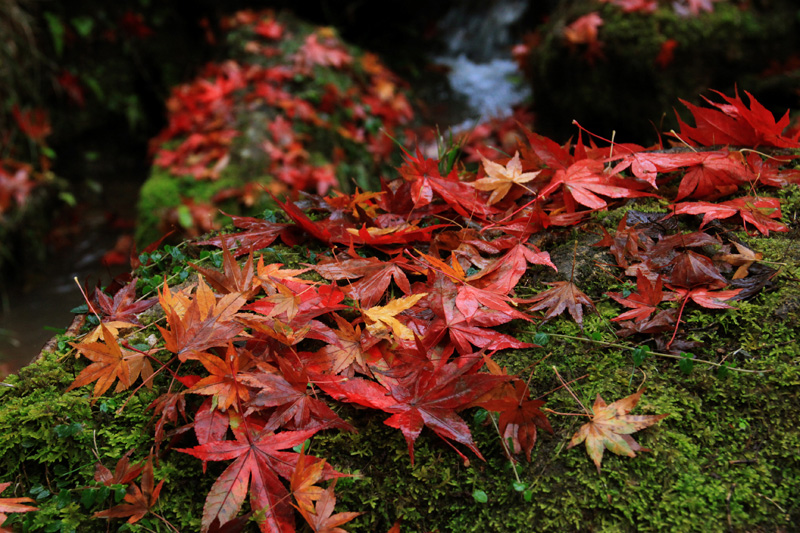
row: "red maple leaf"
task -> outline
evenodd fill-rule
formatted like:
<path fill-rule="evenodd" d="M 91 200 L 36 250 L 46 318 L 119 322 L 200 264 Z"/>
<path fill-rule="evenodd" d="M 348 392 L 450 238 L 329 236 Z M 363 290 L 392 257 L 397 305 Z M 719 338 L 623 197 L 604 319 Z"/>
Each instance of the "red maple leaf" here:
<path fill-rule="evenodd" d="M 422 366 L 412 377 L 401 380 L 385 379 L 385 385 L 361 378 L 319 381 L 318 386 L 336 399 L 379 409 L 393 414 L 383 423 L 401 430 L 407 442 L 412 465 L 414 464 L 414 443 L 425 425 L 446 441 L 451 440 L 464 444 L 477 455 L 482 458 L 471 436 L 468 426 L 456 413 L 467 405 L 508 378 L 484 373 L 468 373 L 473 364 L 460 366 L 455 363 L 447 363 L 434 370 Z"/>
<path fill-rule="evenodd" d="M 508 250 L 505 255 L 494 260 L 478 273 L 469 277 L 468 281 L 477 287 L 489 291 L 505 295 L 511 292 L 526 272 L 528 264 L 537 264 L 551 267 L 557 271 L 557 267 L 552 263 L 549 253 L 541 251 L 533 245 L 528 245 L 521 241 L 519 241 Z"/>
<path fill-rule="evenodd" d="M 266 430 L 273 430 L 284 427 L 291 429 L 307 429 L 318 426 L 325 427 L 336 427 L 349 431 L 354 431 L 353 427 L 340 418 L 325 402 L 316 397 L 318 391 L 309 385 L 313 383 L 302 368 L 297 369 L 282 357 L 274 356 L 281 373 L 263 372 L 253 372 L 243 376 L 243 381 L 258 391 L 248 405 L 251 409 L 267 407 L 275 408 L 265 426 Z"/>
<path fill-rule="evenodd" d="M 223 272 L 199 266 L 193 263 L 188 264 L 202 274 L 206 280 L 217 293 L 222 294 L 240 293 L 248 299 L 252 298 L 260 288 L 260 283 L 254 277 L 253 256 L 251 252 L 243 267 L 239 266 L 230 251 L 224 238 L 220 243 L 223 250 Z"/>
<path fill-rule="evenodd" d="M 665 295 L 663 291 L 663 283 L 660 274 L 654 282 L 644 275 L 641 270 L 637 270 L 637 285 L 638 293 L 633 293 L 626 297 L 619 293 L 609 292 L 607 295 L 622 305 L 631 309 L 612 319 L 612 321 L 620 321 L 632 319 L 638 322 L 642 322 L 648 319 L 652 313 L 656 311 L 659 304 L 663 301 L 670 299 L 669 295 Z"/>
<path fill-rule="evenodd" d="M 343 287 L 344 292 L 354 299 L 359 300 L 361 307 L 372 307 L 380 301 L 392 280 L 407 295 L 411 294 L 410 284 L 402 268 L 413 269 L 404 259 L 400 258 L 385 262 L 373 257 L 364 258 L 357 257 L 341 261 L 330 259 L 323 260 L 313 267 L 316 272 L 326 279 L 331 280 L 352 280 L 360 278 L 360 280 Z"/>
<path fill-rule="evenodd" d="M 32 140 L 38 143 L 42 143 L 47 136 L 51 133 L 51 127 L 46 109 L 37 109 L 21 111 L 15 103 L 12 108 L 12 114 L 19 128 Z"/>
<path fill-rule="evenodd" d="M 744 158 L 740 152 L 729 152 L 725 150 L 717 152 L 705 152 L 701 162 L 688 167 L 681 181 L 676 199 L 678 200 L 688 197 L 703 199 L 715 199 L 735 192 L 741 184 L 755 181 L 756 177 L 745 163 Z"/>
<path fill-rule="evenodd" d="M 295 58 L 298 65 L 308 68 L 314 65 L 327 66 L 332 66 L 336 68 L 341 68 L 352 63 L 352 58 L 335 38 L 328 38 L 323 42 L 319 42 L 319 33 L 313 33 L 307 36 L 305 41 L 299 50 Z"/>
<path fill-rule="evenodd" d="M 231 423 L 235 428 L 236 440 L 211 442 L 186 449 L 177 449 L 205 461 L 224 461 L 235 459 L 214 483 L 204 505 L 201 530 L 205 533 L 216 519 L 221 525 L 235 518 L 243 503 L 249 487 L 251 508 L 264 513 L 258 521 L 262 531 L 278 533 L 294 533 L 294 516 L 288 491 L 279 478 L 290 479 L 301 454 L 281 451 L 301 444 L 316 433 L 321 428 L 299 431 L 285 431 L 275 434 L 268 432 L 253 434 L 251 421 L 232 416 Z M 339 474 L 326 465 L 324 479 L 334 478 Z"/>
<path fill-rule="evenodd" d="M 133 278 L 126 286 L 119 290 L 114 294 L 113 299 L 101 291 L 96 291 L 95 295 L 99 307 L 103 315 L 102 322 L 126 322 L 135 325 L 141 325 L 137 317 L 137 315 L 153 306 L 158 301 L 154 298 L 142 300 L 136 300 L 136 289 L 137 279 Z"/>
<path fill-rule="evenodd" d="M 500 412 L 498 424 L 503 439 L 512 443 L 514 454 L 524 450 L 527 460 L 531 461 L 531 453 L 537 439 L 537 427 L 553 433 L 552 428 L 546 416 L 539 408 L 546 402 L 539 400 L 529 400 L 529 388 L 522 380 L 516 380 L 512 390 L 514 394 L 508 394 L 502 398 L 490 400 L 479 405 L 487 410 Z"/>
<path fill-rule="evenodd" d="M 142 477 L 141 488 L 134 483 L 129 483 L 124 499 L 125 503 L 115 506 L 108 510 L 95 513 L 93 516 L 99 518 L 118 518 L 129 517 L 127 522 L 132 524 L 138 521 L 145 516 L 156 503 L 163 485 L 164 480 L 162 480 L 155 486 L 152 459 L 150 456 L 142 469 Z"/>
<path fill-rule="evenodd" d="M 570 212 L 575 211 L 575 202 L 591 209 L 600 209 L 607 206 L 607 202 L 597 195 L 615 198 L 652 196 L 652 194 L 641 191 L 643 184 L 621 178 L 606 171 L 602 161 L 591 159 L 581 159 L 572 164 L 565 170 L 557 169 L 549 184 L 539 192 L 540 196 L 545 197 L 561 187 L 565 193 L 565 204 Z"/>
<path fill-rule="evenodd" d="M 295 243 L 287 237 L 289 225 L 270 222 L 265 220 L 248 217 L 242 217 L 229 215 L 235 227 L 246 230 L 244 232 L 222 235 L 206 240 L 198 242 L 199 245 L 212 245 L 222 248 L 224 243 L 229 249 L 234 250 L 234 256 L 238 257 L 250 252 L 269 247 L 280 235 L 285 242 Z"/>
<path fill-rule="evenodd" d="M 403 179 L 411 183 L 411 197 L 414 209 L 419 209 L 432 203 L 435 195 L 442 199 L 445 203 L 462 216 L 466 217 L 479 216 L 485 217 L 497 211 L 488 205 L 477 193 L 472 185 L 459 181 L 455 168 L 445 176 L 441 176 L 438 166 L 438 161 L 424 157 L 418 150 L 414 158 L 409 153 L 405 153 L 405 163 L 398 169 Z"/>
<path fill-rule="evenodd" d="M 125 455 L 118 460 L 113 473 L 101 463 L 96 464 L 94 480 L 106 486 L 110 486 L 114 484 L 119 484 L 126 485 L 133 481 L 141 472 L 144 467 L 143 462 L 136 465 L 130 465 L 129 456 L 134 450 L 129 450 Z"/>
<path fill-rule="evenodd" d="M 447 334 L 460 354 L 468 354 L 473 352 L 473 346 L 490 350 L 498 350 L 508 348 L 523 348 L 531 346 L 505 334 L 487 328 L 507 323 L 514 319 L 530 320 L 526 315 L 509 306 L 510 297 L 496 292 L 477 288 L 465 283 L 455 283 L 450 277 L 436 273 L 432 274 L 430 306 L 435 316 L 428 329 L 428 335 L 437 340 Z"/>
<path fill-rule="evenodd" d="M 716 204 L 705 202 L 686 202 L 675 204 L 671 206 L 676 214 L 703 214 L 703 220 L 700 229 L 710 221 L 718 219 L 726 219 L 738 214 L 742 219 L 747 230 L 747 222 L 752 224 L 763 234 L 769 236 L 769 230 L 783 232 L 789 231 L 788 227 L 775 220 L 781 218 L 780 200 L 775 198 L 742 197 Z"/>
<path fill-rule="evenodd" d="M 652 13 L 658 8 L 658 0 L 600 0 L 604 3 L 610 3 L 620 8 L 625 13 L 639 12 L 646 13 Z"/>
<path fill-rule="evenodd" d="M 724 99 L 726 103 L 717 103 L 705 98 L 708 103 L 718 109 L 701 108 L 683 100 L 680 101 L 691 111 L 697 127 L 690 127 L 677 116 L 681 130 L 679 138 L 685 141 L 707 146 L 720 145 L 746 146 L 752 148 L 759 146 L 769 146 L 785 148 L 796 148 L 800 146 L 796 139 L 783 136 L 783 132 L 789 124 L 790 119 L 788 110 L 777 123 L 774 116 L 749 93 L 745 92 L 749 98 L 750 108 L 739 98 L 738 90 L 732 98 L 717 91 L 713 91 Z"/>
<path fill-rule="evenodd" d="M 725 302 L 726 300 L 730 300 L 740 293 L 743 289 L 737 289 L 721 291 L 714 291 L 704 287 L 700 287 L 689 289 L 678 287 L 669 287 L 677 293 L 675 300 L 680 300 L 684 302 L 691 300 L 703 307 L 713 309 L 727 309 L 733 307 Z"/>

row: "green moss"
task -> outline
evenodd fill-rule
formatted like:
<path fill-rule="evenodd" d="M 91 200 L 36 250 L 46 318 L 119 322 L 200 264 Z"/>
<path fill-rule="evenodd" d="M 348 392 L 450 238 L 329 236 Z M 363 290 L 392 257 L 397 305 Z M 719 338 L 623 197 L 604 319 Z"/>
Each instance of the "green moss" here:
<path fill-rule="evenodd" d="M 795 83 L 791 74 L 764 76 L 764 57 L 774 58 L 778 62 L 785 60 L 790 52 L 786 45 L 796 39 L 796 8 L 791 2 L 778 2 L 768 8 L 752 6 L 744 8 L 733 2 L 715 3 L 713 12 L 684 17 L 676 13 L 670 3 L 664 3 L 652 14 L 626 13 L 610 3 L 600 7 L 595 1 L 566 2 L 556 10 L 542 30 L 543 43 L 532 51 L 530 62 L 531 81 L 536 97 L 534 102 L 538 131 L 564 141 L 575 131 L 563 117 L 574 118 L 591 131 L 608 138 L 615 128 L 617 141 L 658 142 L 658 133 L 678 127 L 672 111 L 681 98 L 697 103 L 699 96 L 712 88 L 732 95 L 734 87 L 754 93 L 788 94 Z M 569 46 L 563 36 L 563 28 L 590 11 L 598 11 L 603 21 L 598 31 L 602 55 L 587 61 L 585 45 Z M 674 40 L 677 44 L 670 63 L 660 67 L 656 60 L 666 40 Z"/>
<path fill-rule="evenodd" d="M 786 307 L 799 293 L 787 280 L 777 279 L 777 291 L 767 291 L 729 311 L 689 310 L 686 322 L 710 348 L 696 354 L 715 361 L 724 356 L 735 366 L 762 371 L 758 374 L 729 373 L 719 378 L 716 368 L 699 365 L 687 376 L 674 360 L 649 355 L 638 369 L 632 364 L 631 351 L 552 336 L 542 349 L 516 350 L 494 355 L 499 364 L 527 376 L 536 395 L 547 393 L 547 407 L 557 412 L 580 413 L 580 408 L 555 378 L 554 365 L 587 407 L 599 392 L 608 401 L 626 396 L 643 383 L 648 389 L 634 414 L 671 413 L 662 423 L 637 433 L 635 439 L 650 450 L 632 459 L 606 453 L 600 476 L 582 448 L 566 450 L 566 444 L 583 419 L 550 415 L 556 434 L 541 433 L 532 462 L 518 464 L 518 475 L 530 490 L 530 501 L 512 486 L 516 478 L 491 424 L 484 426 L 473 421 L 474 410 L 463 411 L 486 462 L 469 454 L 469 466 L 431 431 L 425 429 L 415 445 L 416 466 L 411 467 L 403 435 L 381 423 L 389 415 L 344 405 L 333 406 L 359 429 L 357 433 L 324 432 L 313 439 L 310 452 L 325 458 L 341 471 L 358 475 L 337 483 L 337 511 L 366 511 L 347 529 L 352 532 L 385 530 L 400 518 L 404 531 L 519 531 L 532 528 L 544 531 L 712 531 L 735 530 L 785 529 L 799 519 L 800 463 L 800 415 L 794 407 L 800 399 L 799 347 L 794 335 L 799 313 Z M 140 392 L 117 414 L 129 394 L 108 395 L 92 405 L 85 389 L 63 393 L 75 374 L 72 356 L 50 354 L 0 388 L 0 457 L 4 477 L 21 485 L 17 495 L 48 492 L 37 501 L 40 511 L 11 519 L 21 530 L 42 531 L 55 522 L 65 531 L 97 531 L 98 523 L 89 516 L 114 504 L 114 491 L 90 505 L 83 504 L 84 494 L 100 488 L 92 479 L 96 452 L 109 468 L 130 448 L 135 461 L 145 457 L 151 444 L 152 424 L 145 408 L 156 393 Z M 198 531 L 203 498 L 225 464 L 211 463 L 208 474 L 199 474 L 199 461 L 184 454 L 166 450 L 156 469 L 156 478 L 167 480 L 158 512 L 181 530 Z M 604 282 L 598 278 L 585 288 L 597 302 L 600 316 L 587 312 L 583 334 L 575 323 L 562 316 L 538 327 L 514 324 L 518 337 L 530 341 L 536 331 L 579 337 L 585 334 L 606 342 L 617 342 L 607 324 L 617 305 L 601 299 Z M 305 251 L 276 246 L 264 260 L 294 265 L 304 261 Z M 768 258 L 786 248 L 782 234 L 755 242 Z M 170 250 L 153 269 L 167 271 L 184 264 Z M 130 530 L 165 530 L 157 520 L 150 516 Z M 474 490 L 484 490 L 489 500 L 484 505 L 471 497 Z M 211 267 L 218 252 L 197 259 Z M 796 277 L 796 261 L 785 275 Z"/>

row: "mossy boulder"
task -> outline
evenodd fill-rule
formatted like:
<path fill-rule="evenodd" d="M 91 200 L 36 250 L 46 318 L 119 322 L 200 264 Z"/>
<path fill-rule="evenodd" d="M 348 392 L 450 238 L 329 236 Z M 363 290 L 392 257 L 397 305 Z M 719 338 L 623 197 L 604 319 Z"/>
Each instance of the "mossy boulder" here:
<path fill-rule="evenodd" d="M 151 176 L 140 193 L 137 241 L 148 243 L 170 228 L 193 237 L 219 226 L 218 208 L 233 214 L 258 214 L 271 204 L 270 194 L 305 190 L 322 193 L 333 187 L 343 190 L 374 188 L 382 176 L 392 176 L 393 165 L 400 161 L 396 144 L 404 139 L 413 113 L 402 82 L 375 57 L 343 42 L 332 28 L 314 27 L 284 13 L 242 11 L 223 20 L 225 61 L 207 65 L 197 78 L 174 89 L 168 102 L 169 126 L 151 143 L 156 157 Z"/>
<path fill-rule="evenodd" d="M 794 407 L 800 399 L 800 347 L 795 328 L 800 316 L 800 291 L 792 281 L 800 275 L 800 251 L 795 216 L 800 210 L 800 190 L 792 186 L 780 192 L 790 233 L 755 238 L 742 232 L 737 237 L 764 256 L 762 261 L 782 268 L 770 288 L 728 310 L 691 309 L 684 316 L 687 339 L 694 342 L 693 358 L 646 355 L 638 364 L 633 361 L 633 345 L 617 338 L 609 322 L 620 310 L 604 293 L 623 289 L 619 280 L 601 266 L 605 259 L 584 232 L 553 232 L 553 258 L 561 269 L 556 278 L 544 274 L 550 270 L 534 266 L 516 291 L 523 298 L 543 289 L 545 280 L 575 278 L 596 304 L 597 313 L 587 313 L 582 329 L 565 315 L 539 325 L 519 323 L 503 330 L 543 347 L 497 353 L 496 362 L 525 377 L 533 391 L 546 396 L 548 409 L 562 413 L 580 412 L 572 396 L 560 383 L 554 368 L 586 406 L 600 393 L 609 402 L 646 386 L 646 391 L 634 414 L 670 413 L 660 424 L 635 435 L 638 442 L 650 451 L 630 458 L 606 454 L 601 475 L 581 448 L 565 449 L 570 437 L 585 420 L 581 417 L 556 417 L 554 435 L 541 434 L 531 462 L 510 463 L 492 424 L 478 408 L 462 412 L 486 461 L 471 457 L 468 464 L 427 429 L 415 443 L 415 465 L 410 464 L 407 446 L 400 432 L 381 423 L 388 415 L 340 404 L 330 404 L 357 432 L 324 431 L 313 438 L 307 451 L 354 477 L 341 479 L 336 484 L 337 510 L 366 512 L 346 526 L 348 531 L 384 531 L 399 520 L 403 531 L 725 531 L 784 531 L 800 519 L 800 505 L 795 496 L 800 490 L 800 416 Z M 166 373 L 156 377 L 153 391 L 108 393 L 93 401 L 87 389 L 64 391 L 80 370 L 71 343 L 75 337 L 59 335 L 39 360 L 0 386 L 0 481 L 13 481 L 14 496 L 33 496 L 40 511 L 10 518 L 21 531 L 97 531 L 99 521 L 91 515 L 117 504 L 124 493 L 124 485 L 106 487 L 93 479 L 97 461 L 111 469 L 131 449 L 131 461 L 142 460 L 152 448 L 153 419 L 146 407 L 172 385 Z M 181 531 L 199 531 L 203 498 L 226 465 L 210 462 L 207 474 L 200 474 L 198 460 L 169 448 L 192 446 L 190 433 L 177 433 L 159 447 L 154 477 L 166 481 L 155 513 Z M 166 275 L 173 286 L 193 276 L 188 261 L 222 269 L 222 255 L 186 243 L 151 253 L 138 271 L 140 294 L 150 296 Z M 292 269 L 314 258 L 322 249 L 276 245 L 259 253 L 267 263 L 280 262 Z M 132 526 L 112 521 L 113 531 L 166 531 L 165 524 L 151 514 Z M 161 318 L 158 312 L 141 321 L 147 326 L 127 341 L 144 349 Z M 611 231 L 628 207 L 611 211 L 599 223 Z M 721 361 L 746 372 L 702 363 L 698 360 Z M 188 397 L 187 412 L 194 412 L 202 399 Z M 94 328 L 89 318 L 81 332 Z M 244 529 L 257 531 L 255 522 Z"/>
<path fill-rule="evenodd" d="M 545 25 L 536 29 L 541 41 L 532 47 L 525 65 L 533 88 L 537 130 L 562 142 L 575 132 L 568 119 L 575 119 L 588 130 L 609 139 L 615 130 L 617 142 L 656 142 L 658 131 L 668 131 L 677 126 L 672 110 L 680 97 L 697 104 L 700 95 L 711 96 L 709 88 L 732 95 L 734 87 L 751 92 L 770 107 L 785 109 L 796 105 L 795 87 L 798 74 L 793 53 L 797 50 L 800 21 L 797 4 L 787 1 L 756 3 L 731 1 L 707 2 L 712 11 L 689 12 L 678 2 L 656 2 L 656 10 L 627 13 L 614 3 L 589 0 L 574 0 L 560 3 Z M 571 29 L 583 17 L 583 27 Z"/>

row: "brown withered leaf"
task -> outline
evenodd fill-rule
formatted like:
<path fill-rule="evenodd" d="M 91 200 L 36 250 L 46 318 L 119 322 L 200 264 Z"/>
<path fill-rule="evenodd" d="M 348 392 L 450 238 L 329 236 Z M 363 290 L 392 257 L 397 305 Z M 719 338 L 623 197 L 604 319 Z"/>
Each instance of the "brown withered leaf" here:
<path fill-rule="evenodd" d="M 718 289 L 728 285 L 728 281 L 722 276 L 720 272 L 711 259 L 703 255 L 698 254 L 690 250 L 686 250 L 675 258 L 672 263 L 672 271 L 667 278 L 668 283 L 680 288 L 692 289 L 698 287 L 703 287 L 711 289 Z"/>
<path fill-rule="evenodd" d="M 737 242 L 732 243 L 738 249 L 738 254 L 724 253 L 719 256 L 719 259 L 733 266 L 738 267 L 732 278 L 735 280 L 747 277 L 749 271 L 749 267 L 763 258 L 763 254 L 757 253 L 743 245 Z"/>
<path fill-rule="evenodd" d="M 637 405 L 644 389 L 636 393 L 607 405 L 598 393 L 592 409 L 594 413 L 589 423 L 583 425 L 571 440 L 567 448 L 569 449 L 586 441 L 587 452 L 595 464 L 599 474 L 601 469 L 601 464 L 604 450 L 607 449 L 615 454 L 635 457 L 637 451 L 650 451 L 634 441 L 630 434 L 654 424 L 669 415 L 631 415 L 627 414 Z"/>
<path fill-rule="evenodd" d="M 529 308 L 529 311 L 536 311 L 544 309 L 548 309 L 544 320 L 548 320 L 562 313 L 567 310 L 572 317 L 582 329 L 583 315 L 583 310 L 581 306 L 585 305 L 596 311 L 595 307 L 591 299 L 584 293 L 573 283 L 569 281 L 549 282 L 553 287 L 526 301 L 537 304 Z"/>

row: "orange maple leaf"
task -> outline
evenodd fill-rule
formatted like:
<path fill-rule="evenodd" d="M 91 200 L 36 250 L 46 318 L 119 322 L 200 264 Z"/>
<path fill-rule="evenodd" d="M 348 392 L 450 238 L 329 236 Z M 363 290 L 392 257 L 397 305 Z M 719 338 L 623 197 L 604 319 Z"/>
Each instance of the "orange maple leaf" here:
<path fill-rule="evenodd" d="M 169 329 L 158 327 L 165 341 L 167 350 L 177 354 L 181 361 L 197 358 L 197 354 L 213 347 L 226 346 L 230 340 L 241 333 L 245 326 L 232 320 L 247 299 L 240 293 L 227 294 L 218 300 L 200 275 L 197 289 L 192 299 L 182 293 L 172 294 L 166 282 L 159 294 L 159 300 L 166 313 Z"/>
<path fill-rule="evenodd" d="M 215 396 L 217 408 L 221 411 L 227 411 L 231 406 L 238 412 L 240 403 L 246 401 L 250 398 L 249 388 L 239 380 L 240 371 L 245 370 L 249 367 L 252 360 L 249 353 L 245 350 L 238 351 L 231 341 L 229 342 L 225 359 L 204 352 L 198 354 L 197 358 L 210 374 L 193 385 L 187 392 L 211 396 Z"/>
<path fill-rule="evenodd" d="M 23 504 L 35 501 L 28 497 L 20 497 L 18 498 L 0 498 L 0 531 L 6 531 L 11 532 L 11 530 L 1 527 L 7 517 L 5 513 L 20 513 L 39 510 L 38 508 Z M 7 489 L 11 484 L 11 481 L 4 483 L 0 483 L 0 494 Z"/>
<path fill-rule="evenodd" d="M 337 527 L 359 516 L 364 513 L 358 512 L 345 512 L 332 515 L 336 500 L 334 493 L 335 479 L 334 482 L 325 490 L 322 493 L 316 504 L 315 510 L 312 512 L 300 508 L 301 513 L 315 533 L 347 533 L 341 527 Z"/>
<path fill-rule="evenodd" d="M 315 484 L 323 478 L 323 473 L 326 462 L 324 459 L 319 459 L 305 455 L 305 447 L 303 447 L 298 458 L 297 463 L 290 479 L 290 488 L 297 504 L 297 508 L 311 513 L 315 513 L 313 502 L 318 501 L 325 490 Z"/>
<path fill-rule="evenodd" d="M 95 382 L 93 397 L 99 396 L 106 392 L 115 381 L 120 379 L 115 392 L 126 391 L 141 374 L 146 383 L 153 374 L 153 369 L 144 354 L 135 352 L 121 348 L 115 336 L 102 322 L 100 325 L 105 343 L 97 342 L 71 343 L 80 353 L 92 361 L 90 365 L 82 370 L 73 383 L 68 387 L 67 391 Z"/>

